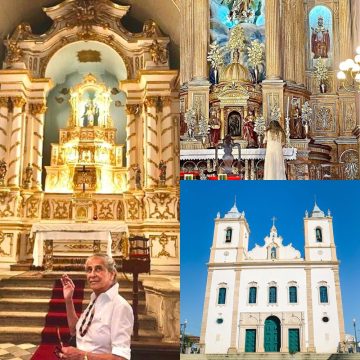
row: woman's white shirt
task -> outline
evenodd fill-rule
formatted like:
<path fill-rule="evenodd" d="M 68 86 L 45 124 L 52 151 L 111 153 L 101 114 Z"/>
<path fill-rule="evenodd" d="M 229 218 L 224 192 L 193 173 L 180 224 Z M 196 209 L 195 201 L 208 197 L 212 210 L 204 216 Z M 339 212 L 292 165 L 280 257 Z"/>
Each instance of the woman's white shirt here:
<path fill-rule="evenodd" d="M 107 291 L 99 295 L 94 305 L 95 310 L 93 319 L 85 335 L 81 338 L 79 330 L 84 318 L 87 308 L 81 315 L 76 325 L 76 332 L 77 348 L 81 350 L 101 354 L 107 353 L 123 357 L 129 360 L 131 351 L 130 352 L 131 335 L 133 330 L 134 318 L 132 308 L 126 300 L 118 294 L 119 286 L 117 283 Z M 95 300 L 96 295 L 92 292 L 89 306 Z M 84 331 L 90 317 L 89 313 L 86 321 L 81 329 Z"/>

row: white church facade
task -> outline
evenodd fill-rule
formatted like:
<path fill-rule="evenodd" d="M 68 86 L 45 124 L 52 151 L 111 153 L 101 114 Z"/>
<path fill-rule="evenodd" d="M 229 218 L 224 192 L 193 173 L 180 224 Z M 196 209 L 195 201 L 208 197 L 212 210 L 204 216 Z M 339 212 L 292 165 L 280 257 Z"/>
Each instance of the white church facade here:
<path fill-rule="evenodd" d="M 215 221 L 214 234 L 209 263 L 200 342 L 203 352 L 209 354 L 220 354 L 250 352 L 302 352 L 333 353 L 337 351 L 340 342 L 344 340 L 344 324 L 339 276 L 339 262 L 337 258 L 333 232 L 332 217 L 329 210 L 327 215 L 315 204 L 310 216 L 306 211 L 304 221 L 304 256 L 290 244 L 285 245 L 274 224 L 261 246 L 257 245 L 250 251 L 249 246 L 250 227 L 243 212 L 239 212 L 236 205 L 222 218 L 219 213 Z"/>

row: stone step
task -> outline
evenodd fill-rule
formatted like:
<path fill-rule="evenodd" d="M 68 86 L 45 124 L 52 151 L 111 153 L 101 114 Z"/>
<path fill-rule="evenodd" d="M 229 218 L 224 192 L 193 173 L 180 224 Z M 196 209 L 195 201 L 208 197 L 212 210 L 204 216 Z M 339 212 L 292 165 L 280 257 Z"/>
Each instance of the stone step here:
<path fill-rule="evenodd" d="M 41 334 L 43 330 L 42 326 L 25 327 L 11 326 L 0 326 L 0 338 L 2 343 L 7 343 L 20 344 L 27 343 L 40 344 L 41 340 Z M 153 330 L 140 329 L 139 333 L 142 343 L 161 342 L 162 336 L 161 334 Z M 49 329 L 54 333 L 54 338 L 56 335 L 56 327 L 54 327 Z M 61 329 L 61 332 L 64 332 L 68 329 Z"/>
<path fill-rule="evenodd" d="M 25 290 L 27 298 L 51 298 L 53 290 L 52 287 L 45 286 L 41 287 L 35 286 L 29 286 L 21 288 L 17 286 L 4 286 L 0 288 L 0 298 L 6 298 L 4 297 L 15 298 L 22 298 L 24 295 Z M 128 287 L 123 287 L 125 288 L 120 289 L 119 294 L 127 300 L 131 301 L 133 296 L 132 292 L 132 288 Z M 89 298 L 92 291 L 91 289 L 84 289 L 84 297 L 85 299 Z M 56 297 L 62 297 L 62 288 L 56 288 Z M 145 294 L 142 290 L 139 293 L 139 300 L 145 300 Z"/>
<path fill-rule="evenodd" d="M 18 326 L 29 327 L 36 326 L 44 326 L 47 312 L 35 312 L 9 311 L 0 311 L 0 326 L 6 326 L 9 324 L 15 324 Z M 156 320 L 152 317 L 144 314 L 139 314 L 139 323 L 140 329 L 152 330 L 156 330 L 157 328 Z M 67 325 L 67 319 L 65 313 L 52 313 L 52 317 L 48 320 L 48 324 L 55 326 L 66 327 Z"/>
<path fill-rule="evenodd" d="M 33 298 L 11 298 L 7 297 L 5 298 L 0 298 L 0 311 L 25 311 L 29 312 L 31 311 L 40 312 L 47 312 L 49 309 L 49 305 L 50 299 L 48 298 L 37 299 Z M 74 304 L 77 311 L 84 310 L 89 303 L 89 299 L 82 300 L 84 301 L 74 300 Z M 138 313 L 145 313 L 145 301 L 141 299 L 138 303 Z M 63 306 L 65 310 L 64 299 L 57 299 L 52 302 Z M 82 301 L 82 310 L 79 307 Z"/>
<path fill-rule="evenodd" d="M 316 353 L 318 354 L 310 353 L 297 353 L 293 355 L 286 353 L 243 353 L 239 354 L 222 354 L 224 355 L 216 354 L 180 354 L 180 360 L 360 360 L 360 354 L 330 354 Z"/>

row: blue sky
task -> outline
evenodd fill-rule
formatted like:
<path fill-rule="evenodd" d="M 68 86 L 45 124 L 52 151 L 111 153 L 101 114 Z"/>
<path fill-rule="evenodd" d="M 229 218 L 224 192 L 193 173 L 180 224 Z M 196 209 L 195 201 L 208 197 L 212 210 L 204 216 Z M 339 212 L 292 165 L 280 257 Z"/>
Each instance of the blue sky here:
<path fill-rule="evenodd" d="M 333 217 L 334 235 L 338 258 L 341 262 L 340 267 L 340 276 L 346 333 L 353 334 L 352 318 L 356 318 L 358 323 L 357 328 L 360 334 L 360 287 L 358 283 L 360 276 L 360 183 L 355 181 L 217 181 L 181 181 L 181 323 L 187 320 L 186 334 L 200 335 L 200 331 L 207 274 L 206 264 L 209 258 L 213 235 L 214 219 L 219 210 L 222 218 L 233 205 L 236 194 L 238 211 L 244 211 L 251 230 L 249 248 L 253 247 L 255 243 L 262 244 L 271 227 L 273 215 L 277 218 L 276 225 L 279 234 L 283 237 L 285 245 L 290 243 L 304 254 L 303 218 L 306 210 L 311 211 L 316 197 L 319 207 L 326 212 L 329 208 Z"/>

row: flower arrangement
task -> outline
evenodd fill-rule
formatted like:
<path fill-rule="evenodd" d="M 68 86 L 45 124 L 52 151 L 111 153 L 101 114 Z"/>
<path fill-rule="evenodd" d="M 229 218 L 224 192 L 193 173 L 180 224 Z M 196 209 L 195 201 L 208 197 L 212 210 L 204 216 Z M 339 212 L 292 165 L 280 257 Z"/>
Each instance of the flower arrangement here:
<path fill-rule="evenodd" d="M 244 30 L 240 24 L 237 24 L 231 31 L 231 32 L 227 47 L 231 50 L 239 50 L 240 52 L 245 50 L 245 45 L 246 47 L 245 41 L 245 37 Z"/>
<path fill-rule="evenodd" d="M 314 75 L 319 86 L 320 86 L 321 92 L 325 92 L 326 85 L 328 85 L 328 69 L 326 65 L 326 60 L 322 58 L 319 58 L 316 63 L 315 68 Z"/>
<path fill-rule="evenodd" d="M 224 63 L 223 52 L 223 47 L 220 47 L 218 43 L 216 41 L 209 45 L 209 50 L 208 54 L 207 59 L 210 63 L 212 68 L 214 69 L 218 69 Z"/>
<path fill-rule="evenodd" d="M 261 43 L 257 40 L 255 40 L 251 42 L 251 46 L 247 48 L 248 52 L 249 64 L 254 69 L 263 62 L 263 47 Z"/>

